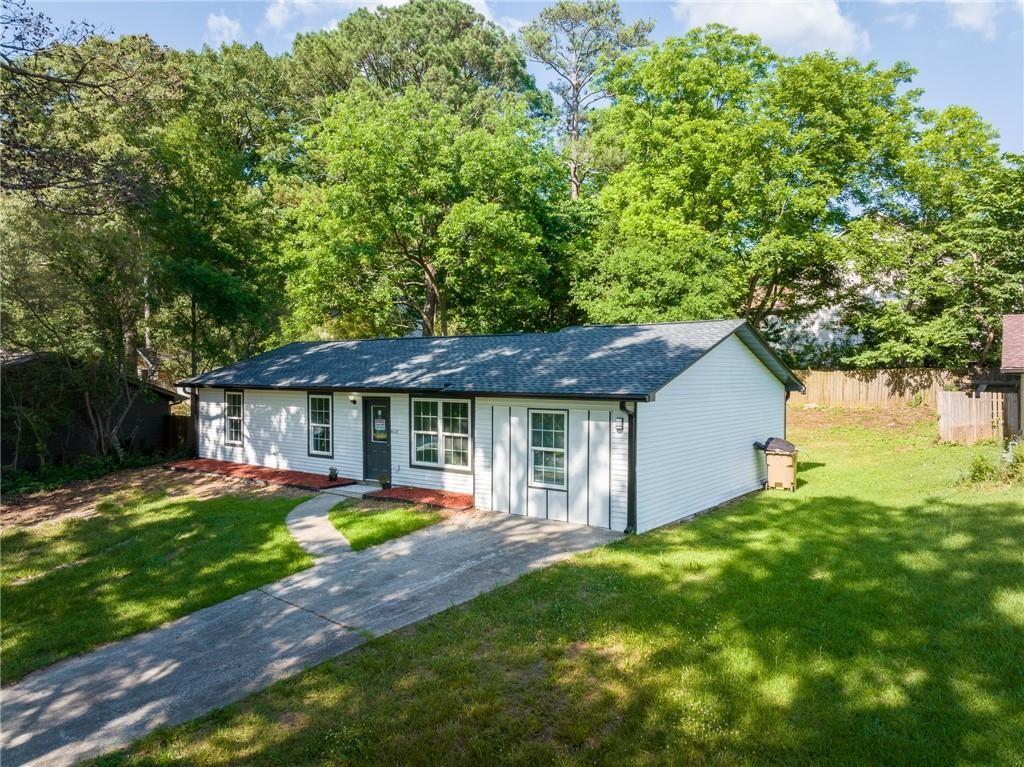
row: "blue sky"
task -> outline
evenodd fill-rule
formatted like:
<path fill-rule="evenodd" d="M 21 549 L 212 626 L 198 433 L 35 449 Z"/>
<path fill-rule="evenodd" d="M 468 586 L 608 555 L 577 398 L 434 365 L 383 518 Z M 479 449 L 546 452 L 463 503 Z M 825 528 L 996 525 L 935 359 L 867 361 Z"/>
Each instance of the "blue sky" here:
<path fill-rule="evenodd" d="M 838 0 L 667 0 L 663 2 L 626 2 L 622 4 L 627 18 L 650 18 L 656 23 L 653 37 L 658 40 L 684 33 L 688 28 L 716 20 L 759 35 L 779 51 L 792 54 L 827 48 L 886 65 L 904 59 L 919 70 L 914 84 L 926 90 L 922 101 L 931 108 L 960 103 L 974 108 L 999 131 L 1004 151 L 1024 152 L 1024 0 L 962 0 L 842 2 Z M 356 0 L 282 0 L 235 2 L 124 0 L 117 2 L 51 2 L 34 4 L 57 20 L 84 19 L 115 34 L 148 33 L 159 43 L 182 49 L 235 40 L 247 43 L 259 41 L 272 53 L 287 51 L 295 33 L 330 26 L 357 7 L 372 7 L 382 3 Z M 473 0 L 472 5 L 511 32 L 536 15 L 545 3 L 498 0 Z M 546 81 L 541 69 L 533 68 L 540 82 Z"/>

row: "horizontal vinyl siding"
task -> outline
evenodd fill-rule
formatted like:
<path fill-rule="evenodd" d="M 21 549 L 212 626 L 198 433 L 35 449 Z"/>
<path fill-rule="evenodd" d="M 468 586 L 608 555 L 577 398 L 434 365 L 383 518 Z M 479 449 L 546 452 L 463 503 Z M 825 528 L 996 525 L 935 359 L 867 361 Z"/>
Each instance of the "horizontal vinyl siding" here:
<path fill-rule="evenodd" d="M 752 443 L 773 436 L 785 435 L 785 393 L 783 385 L 736 336 L 731 336 L 656 394 L 655 402 L 638 404 L 637 443 L 637 512 L 639 533 L 692 515 L 760 487 L 765 479 L 763 458 Z"/>
<path fill-rule="evenodd" d="M 563 520 L 586 522 L 608 526 L 615 530 L 625 530 L 628 492 L 628 420 L 616 405 L 598 401 L 495 398 L 478 398 L 476 402 L 476 506 L 483 509 Z M 567 412 L 568 444 L 566 462 L 568 470 L 566 490 L 531 488 L 528 483 L 529 463 L 528 411 L 540 409 Z M 601 476 L 587 477 L 591 464 L 600 466 Z M 621 417 L 622 432 L 615 430 Z M 592 430 L 587 424 L 601 424 Z M 601 440 L 591 438 L 600 432 Z"/>
<path fill-rule="evenodd" d="M 393 484 L 433 489 L 438 489 L 467 494 L 473 494 L 473 473 L 468 471 L 432 469 L 411 466 L 410 442 L 411 438 L 410 411 L 409 395 L 389 395 L 391 402 L 392 440 L 392 480 Z M 471 402 L 470 407 L 471 421 L 473 417 L 473 407 Z M 471 445 L 471 456 L 475 451 L 475 446 Z M 383 395 L 366 395 L 376 398 Z M 470 423 L 471 435 L 474 424 Z M 421 399 L 435 399 L 428 396 Z"/>
<path fill-rule="evenodd" d="M 284 469 L 326 474 L 333 465 L 341 476 L 356 478 L 362 476 L 359 408 L 353 408 L 346 397 L 340 394 L 333 395 L 332 422 L 333 458 L 308 455 L 307 393 L 303 391 L 244 390 L 243 411 L 243 445 L 225 445 L 224 440 L 224 394 L 223 390 L 201 389 L 199 393 L 199 456 L 203 457 Z"/>

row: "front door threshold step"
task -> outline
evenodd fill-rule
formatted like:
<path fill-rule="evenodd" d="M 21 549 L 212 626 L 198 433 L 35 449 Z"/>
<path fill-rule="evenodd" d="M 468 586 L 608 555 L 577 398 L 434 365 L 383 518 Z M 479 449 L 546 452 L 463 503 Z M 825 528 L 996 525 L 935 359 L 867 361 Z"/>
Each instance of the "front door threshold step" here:
<path fill-rule="evenodd" d="M 382 487 L 376 483 L 356 483 L 340 487 L 325 488 L 321 493 L 350 498 L 363 499 L 371 493 L 379 491 Z"/>

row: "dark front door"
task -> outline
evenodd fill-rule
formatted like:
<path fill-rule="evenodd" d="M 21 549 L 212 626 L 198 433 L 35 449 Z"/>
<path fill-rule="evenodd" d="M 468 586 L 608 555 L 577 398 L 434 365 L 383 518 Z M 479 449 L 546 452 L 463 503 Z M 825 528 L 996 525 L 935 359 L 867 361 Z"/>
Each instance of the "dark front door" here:
<path fill-rule="evenodd" d="M 380 480 L 382 475 L 386 475 L 390 482 L 391 446 L 390 413 L 390 398 L 364 398 L 364 411 L 363 415 L 364 433 L 364 480 Z"/>

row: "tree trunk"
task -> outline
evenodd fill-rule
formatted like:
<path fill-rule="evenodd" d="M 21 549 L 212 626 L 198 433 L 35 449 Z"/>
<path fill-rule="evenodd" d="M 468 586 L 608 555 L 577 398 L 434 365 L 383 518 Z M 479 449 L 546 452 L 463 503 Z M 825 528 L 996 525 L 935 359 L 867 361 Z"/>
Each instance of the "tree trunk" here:
<path fill-rule="evenodd" d="M 195 376 L 198 372 L 198 315 L 196 302 L 193 296 L 190 303 L 191 313 L 191 328 L 190 375 Z M 193 386 L 190 390 L 190 416 L 192 423 L 192 441 L 187 447 L 191 455 L 198 455 L 197 444 L 199 430 L 198 425 L 199 405 L 197 388 Z"/>

